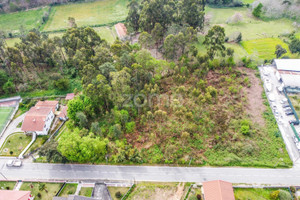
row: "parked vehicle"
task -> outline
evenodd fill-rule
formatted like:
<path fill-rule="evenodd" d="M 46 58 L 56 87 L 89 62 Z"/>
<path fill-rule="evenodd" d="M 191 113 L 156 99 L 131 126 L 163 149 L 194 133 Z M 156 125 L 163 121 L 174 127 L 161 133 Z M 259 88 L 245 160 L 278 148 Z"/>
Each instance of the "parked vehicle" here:
<path fill-rule="evenodd" d="M 10 160 L 5 164 L 9 167 L 21 167 L 22 165 L 22 161 L 17 159 L 13 160 Z"/>
<path fill-rule="evenodd" d="M 287 99 L 285 98 L 281 100 L 280 103 L 283 104 L 287 103 Z"/>
<path fill-rule="evenodd" d="M 299 143 L 298 138 L 295 136 L 293 136 L 293 139 L 295 143 Z"/>
<path fill-rule="evenodd" d="M 285 108 L 284 111 L 287 112 L 293 112 L 291 108 Z"/>
<path fill-rule="evenodd" d="M 285 104 L 281 106 L 284 108 L 290 107 L 290 105 L 289 104 Z"/>
<path fill-rule="evenodd" d="M 295 114 L 292 112 L 285 112 L 285 113 L 287 116 Z"/>

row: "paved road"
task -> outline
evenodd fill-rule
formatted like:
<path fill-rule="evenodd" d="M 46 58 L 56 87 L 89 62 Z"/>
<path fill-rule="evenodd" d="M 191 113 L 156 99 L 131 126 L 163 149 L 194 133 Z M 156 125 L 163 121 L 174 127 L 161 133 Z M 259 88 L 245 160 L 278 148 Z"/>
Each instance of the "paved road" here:
<path fill-rule="evenodd" d="M 300 185 L 300 168 L 286 169 L 267 169 L 245 168 L 219 168 L 197 167 L 168 167 L 146 166 L 122 166 L 88 165 L 74 165 L 30 163 L 24 163 L 21 168 L 17 168 L 7 167 L 5 164 L 6 159 L 0 159 L 0 179 L 3 180 L 7 179 L 12 180 L 93 180 L 108 180 L 113 181 L 117 180 L 126 181 L 149 181 L 172 182 L 203 182 L 203 181 L 220 179 L 236 183 L 266 184 L 285 185 Z"/>

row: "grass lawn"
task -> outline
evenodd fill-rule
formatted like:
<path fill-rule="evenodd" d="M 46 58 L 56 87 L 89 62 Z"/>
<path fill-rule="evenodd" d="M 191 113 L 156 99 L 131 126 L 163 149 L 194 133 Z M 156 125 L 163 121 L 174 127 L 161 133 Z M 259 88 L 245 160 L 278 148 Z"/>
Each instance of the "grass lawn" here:
<path fill-rule="evenodd" d="M 296 38 L 300 39 L 300 32 L 299 32 L 295 34 Z"/>
<path fill-rule="evenodd" d="M 93 189 L 92 187 L 82 187 L 79 193 L 79 195 L 87 197 L 91 197 Z"/>
<path fill-rule="evenodd" d="M 14 109 L 14 107 L 0 107 L 0 132 L 2 132 L 2 131 L 10 117 L 11 117 L 12 112 Z"/>
<path fill-rule="evenodd" d="M 45 143 L 48 138 L 48 136 L 37 136 L 36 140 L 26 152 L 25 154 L 28 154 L 29 152 L 34 150 L 40 147 Z"/>
<path fill-rule="evenodd" d="M 3 145 L 0 150 L 0 155 L 3 156 L 18 156 L 22 151 L 30 142 L 32 138 L 31 136 L 26 136 L 25 134 L 21 133 L 14 133 L 8 137 Z M 10 153 L 12 150 L 13 154 L 11 155 Z"/>
<path fill-rule="evenodd" d="M 258 39 L 246 41 L 242 41 L 241 43 L 244 48 L 247 52 L 248 54 L 252 55 L 261 59 L 272 59 L 276 57 L 274 53 L 275 51 L 276 45 L 280 44 L 280 45 L 288 51 L 288 53 L 284 55 L 289 56 L 291 56 L 291 54 L 289 50 L 288 45 L 278 38 L 265 38 L 263 39 Z"/>
<path fill-rule="evenodd" d="M 189 200 L 197 200 L 197 196 L 198 194 L 202 194 L 201 189 L 202 188 L 194 188 L 192 187 L 188 197 Z"/>
<path fill-rule="evenodd" d="M 127 6 L 128 0 L 103 0 L 99 1 L 84 3 L 78 3 L 56 6 L 51 9 L 50 17 L 44 28 L 45 31 L 49 31 L 61 29 L 64 29 L 68 27 L 68 17 L 72 17 L 76 19 L 76 24 L 79 26 L 87 25 L 104 24 L 120 21 L 125 19 L 127 15 Z"/>
<path fill-rule="evenodd" d="M 77 187 L 78 184 L 74 183 L 68 183 L 68 185 L 67 183 L 61 192 L 59 196 L 64 197 L 68 197 L 68 195 L 70 195 L 75 194 Z"/>
<path fill-rule="evenodd" d="M 123 196 L 128 192 L 129 188 L 130 187 L 108 187 L 109 192 L 113 200 L 118 200 L 120 199 L 116 198 L 115 194 L 117 193 L 115 192 L 121 192 L 121 193 Z"/>
<path fill-rule="evenodd" d="M 31 194 L 36 197 L 33 199 L 38 200 L 52 200 L 52 199 L 57 193 L 61 187 L 62 185 L 62 183 L 47 183 L 29 182 L 24 182 L 22 185 L 20 190 L 29 191 L 31 191 Z M 41 184 L 45 184 L 45 186 L 43 190 L 42 191 L 38 190 L 40 189 L 40 185 L 43 185 Z M 39 192 L 41 195 L 40 199 L 37 195 L 38 195 Z"/>
<path fill-rule="evenodd" d="M 278 190 L 278 188 L 274 189 L 275 188 L 236 188 L 234 189 L 235 199 L 240 200 L 271 200 L 270 195 L 272 192 Z M 287 191 L 289 191 L 286 189 L 282 189 Z"/>
<path fill-rule="evenodd" d="M 8 47 L 14 47 L 15 43 L 17 43 L 21 41 L 20 38 L 8 38 L 10 39 L 6 39 L 6 43 Z"/>
<path fill-rule="evenodd" d="M 16 183 L 17 182 L 4 181 L 0 181 L 0 190 L 12 190 L 14 187 Z"/>
<path fill-rule="evenodd" d="M 40 8 L 27 11 L 24 11 L 7 14 L 1 14 L 0 17 L 0 24 L 1 30 L 6 31 L 7 33 L 11 32 L 14 33 L 18 33 L 21 26 L 22 26 L 27 30 L 33 29 L 34 28 L 38 28 L 41 22 L 43 14 L 50 8 L 48 7 L 43 7 L 45 8 Z"/>

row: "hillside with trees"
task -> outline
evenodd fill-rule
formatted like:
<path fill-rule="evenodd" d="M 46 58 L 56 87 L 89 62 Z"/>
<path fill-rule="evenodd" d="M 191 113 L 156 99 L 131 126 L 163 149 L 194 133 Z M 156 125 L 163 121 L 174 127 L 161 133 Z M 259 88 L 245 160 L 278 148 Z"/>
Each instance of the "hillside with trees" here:
<path fill-rule="evenodd" d="M 231 166 L 289 167 L 292 163 L 286 151 L 271 111 L 262 97 L 260 104 L 263 108 L 258 121 L 249 110 L 249 99 L 246 91 L 260 87 L 259 79 L 253 75 L 256 70 L 249 69 L 252 65 L 250 59 L 245 58 L 237 64 L 234 59 L 234 50 L 225 46 L 226 37 L 224 28 L 220 26 L 212 26 L 205 35 L 202 48 L 206 49 L 205 53 L 198 51 L 198 34 L 203 31 L 205 2 L 201 0 L 186 0 L 178 1 L 144 0 L 140 2 L 132 0 L 128 6 L 127 26 L 133 36 L 139 36 L 138 43 L 132 44 L 128 41 L 116 40 L 111 46 L 91 28 L 77 28 L 76 23 L 61 36 L 51 38 L 35 30 L 23 35 L 20 42 L 13 47 L 8 47 L 3 38 L 0 43 L 1 94 L 9 94 L 17 92 L 30 92 L 37 88 L 41 90 L 74 91 L 77 97 L 68 102 L 68 114 L 69 120 L 58 142 L 52 141 L 43 147 L 39 154 L 46 157 L 49 162 L 101 163 L 105 162 L 131 164 L 153 163 L 158 164 L 187 164 L 198 165 Z M 156 59 L 157 54 L 161 54 L 163 59 Z"/>

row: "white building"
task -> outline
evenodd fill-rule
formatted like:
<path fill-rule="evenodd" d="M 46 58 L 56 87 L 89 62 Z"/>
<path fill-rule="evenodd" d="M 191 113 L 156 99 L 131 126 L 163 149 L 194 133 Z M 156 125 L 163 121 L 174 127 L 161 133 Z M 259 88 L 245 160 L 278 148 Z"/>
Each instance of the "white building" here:
<path fill-rule="evenodd" d="M 300 92 L 300 59 L 275 59 L 274 62 L 276 66 L 277 71 L 276 76 L 279 80 L 281 80 L 284 86 L 284 88 L 288 91 L 286 92 L 291 92 L 295 93 L 296 92 Z"/>

